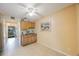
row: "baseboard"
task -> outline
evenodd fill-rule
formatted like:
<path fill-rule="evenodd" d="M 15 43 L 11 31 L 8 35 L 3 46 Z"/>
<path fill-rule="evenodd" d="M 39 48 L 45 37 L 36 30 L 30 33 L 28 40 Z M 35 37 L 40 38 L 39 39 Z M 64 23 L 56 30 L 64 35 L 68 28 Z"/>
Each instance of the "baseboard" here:
<path fill-rule="evenodd" d="M 72 56 L 60 50 L 54 48 L 51 50 L 53 50 L 60 53 L 65 55 L 66 56 Z"/>
<path fill-rule="evenodd" d="M 51 48 L 48 46 L 44 44 L 38 43 L 40 44 L 47 47 L 48 48 L 55 51 L 65 55 L 66 56 L 72 56 L 62 51 L 55 48 Z"/>

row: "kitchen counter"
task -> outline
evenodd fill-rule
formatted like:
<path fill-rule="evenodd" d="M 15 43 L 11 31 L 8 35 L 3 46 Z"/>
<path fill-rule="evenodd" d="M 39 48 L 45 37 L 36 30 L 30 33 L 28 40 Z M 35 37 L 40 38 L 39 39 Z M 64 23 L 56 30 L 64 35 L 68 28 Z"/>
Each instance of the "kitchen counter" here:
<path fill-rule="evenodd" d="M 22 36 L 29 35 L 36 35 L 36 33 L 30 33 L 26 34 L 22 34 Z"/>

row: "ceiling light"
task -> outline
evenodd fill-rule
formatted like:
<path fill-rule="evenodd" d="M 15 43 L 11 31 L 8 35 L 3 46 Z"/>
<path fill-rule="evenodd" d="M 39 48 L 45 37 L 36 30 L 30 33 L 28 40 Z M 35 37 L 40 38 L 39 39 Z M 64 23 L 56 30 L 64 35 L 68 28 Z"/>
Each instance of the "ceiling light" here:
<path fill-rule="evenodd" d="M 38 10 L 35 8 L 28 8 L 27 13 L 28 11 L 27 15 L 30 16 L 37 15 L 34 13 Z"/>
<path fill-rule="evenodd" d="M 29 16 L 32 16 L 36 14 L 33 12 L 28 13 Z"/>
<path fill-rule="evenodd" d="M 33 13 L 30 13 L 27 15 L 32 16 L 33 16 Z"/>

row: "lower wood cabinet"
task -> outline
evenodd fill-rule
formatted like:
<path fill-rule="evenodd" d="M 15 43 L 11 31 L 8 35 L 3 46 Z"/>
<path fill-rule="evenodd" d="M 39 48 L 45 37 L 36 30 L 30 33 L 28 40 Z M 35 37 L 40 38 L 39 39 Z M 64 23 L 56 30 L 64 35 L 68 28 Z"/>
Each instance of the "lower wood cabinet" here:
<path fill-rule="evenodd" d="M 37 41 L 37 35 L 33 33 L 32 34 L 24 35 L 21 36 L 21 45 L 23 46 L 33 43 Z"/>

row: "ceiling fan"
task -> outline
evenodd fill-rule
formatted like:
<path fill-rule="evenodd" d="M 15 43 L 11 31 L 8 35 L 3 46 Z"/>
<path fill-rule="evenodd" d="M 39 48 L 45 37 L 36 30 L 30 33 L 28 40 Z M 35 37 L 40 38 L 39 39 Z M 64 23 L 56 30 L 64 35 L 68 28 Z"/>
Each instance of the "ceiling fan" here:
<path fill-rule="evenodd" d="M 25 14 L 26 16 L 30 16 L 30 17 L 34 15 L 43 16 L 38 12 L 38 8 L 36 8 L 42 4 L 38 3 L 32 4 L 30 3 L 18 3 L 18 5 L 26 9 L 26 13 Z"/>

